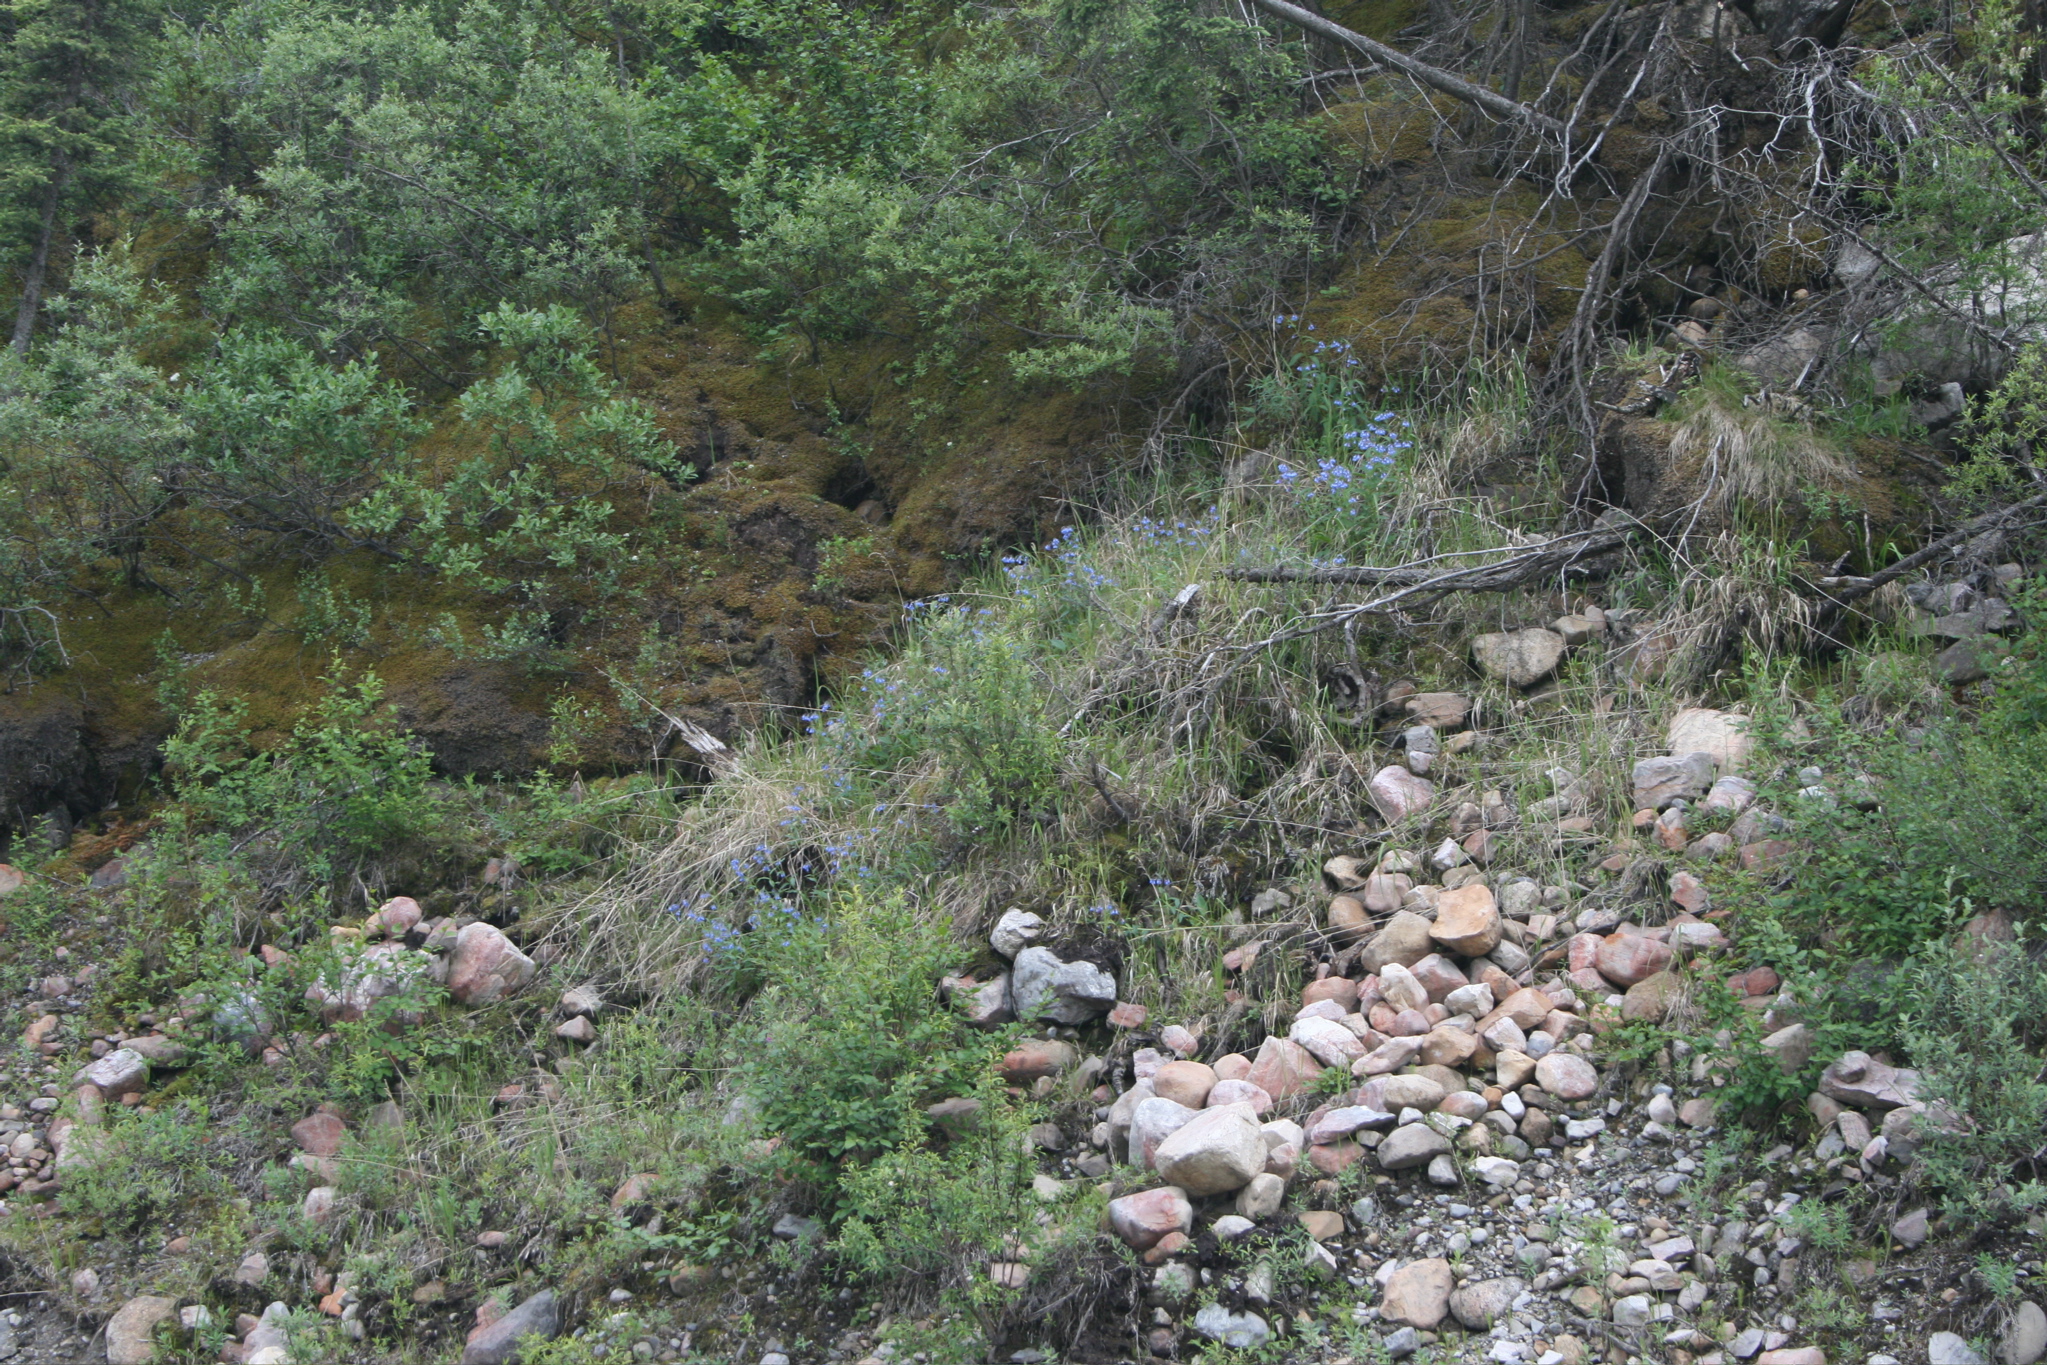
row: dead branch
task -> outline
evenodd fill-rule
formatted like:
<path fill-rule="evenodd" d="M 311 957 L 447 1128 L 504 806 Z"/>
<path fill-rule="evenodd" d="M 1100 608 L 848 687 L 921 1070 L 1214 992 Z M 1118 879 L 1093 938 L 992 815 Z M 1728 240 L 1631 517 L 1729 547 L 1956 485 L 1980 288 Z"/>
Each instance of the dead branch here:
<path fill-rule="evenodd" d="M 1831 576 L 1817 579 L 1812 586 L 1828 596 L 1830 611 L 1836 613 L 1851 603 L 1912 572 L 1975 536 L 2000 528 L 2007 521 L 2026 512 L 2047 507 L 2047 492 L 2029 499 L 1997 509 L 1971 520 L 1912 554 L 1871 576 Z"/>
<path fill-rule="evenodd" d="M 1238 581 L 1360 585 L 1429 586 L 1444 591 L 1507 591 L 1548 576 L 1577 568 L 1582 562 L 1623 546 L 1626 537 L 1614 531 L 1566 535 L 1527 549 L 1509 559 L 1443 573 L 1412 566 L 1388 567 L 1347 566 L 1327 567 L 1255 566 L 1226 570 L 1225 577 Z"/>
<path fill-rule="evenodd" d="M 1561 139 L 1567 132 L 1566 125 L 1536 110 L 1349 29 L 1284 0 L 1250 0 L 1254 5 L 1270 14 L 1324 38 L 1355 49 L 1385 65 L 1399 70 L 1423 84 L 1478 108 L 1505 122 L 1522 123 Z"/>

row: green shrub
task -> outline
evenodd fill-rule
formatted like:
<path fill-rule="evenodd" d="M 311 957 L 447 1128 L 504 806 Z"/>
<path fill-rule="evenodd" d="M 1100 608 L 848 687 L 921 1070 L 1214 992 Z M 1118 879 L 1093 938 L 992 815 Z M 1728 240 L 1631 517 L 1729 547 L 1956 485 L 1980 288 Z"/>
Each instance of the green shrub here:
<path fill-rule="evenodd" d="M 413 736 L 398 729 L 392 709 L 382 703 L 382 682 L 371 672 L 351 688 L 331 677 L 326 697 L 295 728 L 289 741 L 266 753 L 254 750 L 245 731 L 243 705 L 202 690 L 165 746 L 166 772 L 185 819 L 200 827 L 233 832 L 261 829 L 321 877 L 397 841 L 417 837 L 432 818 L 436 806 L 429 788 L 431 755 Z"/>
<path fill-rule="evenodd" d="M 73 1141 L 92 1143 L 92 1158 L 66 1170 L 59 1206 L 68 1215 L 99 1219 L 109 1233 L 131 1233 L 191 1218 L 195 1204 L 232 1196 L 231 1174 L 245 1158 L 233 1149 L 232 1130 L 216 1123 L 202 1103 L 187 1099 L 153 1113 L 110 1114 L 102 1130 L 75 1129 Z"/>
<path fill-rule="evenodd" d="M 806 914 L 790 902 L 763 902 L 741 944 L 728 950 L 763 981 L 752 1007 L 758 1031 L 742 1069 L 746 1088 L 758 1103 L 764 1129 L 783 1139 L 778 1157 L 830 1202 L 838 1201 L 842 1183 L 863 1164 L 923 1141 L 926 1106 L 944 1098 L 977 1094 L 990 1085 L 995 1046 L 939 1001 L 936 985 L 957 954 L 944 930 L 920 917 L 902 893 L 873 898 L 854 890 L 832 900 L 827 914 Z"/>
<path fill-rule="evenodd" d="M 1953 928 L 1955 906 L 2026 914 L 2047 878 L 2047 792 L 2039 778 L 2047 769 L 2047 654 L 2037 631 L 2015 647 L 1997 668 L 1995 694 L 1980 715 L 1939 715 L 1917 733 L 1892 727 L 1873 735 L 1818 715 L 1818 749 L 1837 807 L 1786 795 L 1779 807 L 1794 812 L 1797 831 L 1810 852 L 1797 863 L 1795 882 L 1778 904 L 1787 922 L 1826 931 L 1848 949 L 1896 957 Z M 1863 775 L 1877 805 L 1859 810 L 1850 799 Z M 2020 596 L 2022 607 L 2037 616 L 2042 601 L 2037 588 Z M 1796 750 L 1785 758 L 1787 766 L 1813 761 Z"/>
<path fill-rule="evenodd" d="M 1983 943 L 1966 950 L 1944 942 L 1927 946 L 1903 976 L 1905 1006 L 1899 1021 L 1899 1039 L 1924 1077 L 1920 1097 L 1930 1108 L 1917 1124 L 1924 1181 L 1938 1192 L 1949 1215 L 1972 1224 L 2006 1220 L 2047 1204 L 2047 1187 L 2036 1167 L 2047 1138 L 2047 1079 L 2043 1079 L 2042 1050 L 2047 1044 L 2047 975 L 2024 943 Z"/>

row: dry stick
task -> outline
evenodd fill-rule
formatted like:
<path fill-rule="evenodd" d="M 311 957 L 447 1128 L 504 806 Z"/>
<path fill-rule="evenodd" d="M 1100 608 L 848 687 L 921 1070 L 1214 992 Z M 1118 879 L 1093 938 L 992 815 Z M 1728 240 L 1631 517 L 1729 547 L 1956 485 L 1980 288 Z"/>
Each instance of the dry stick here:
<path fill-rule="evenodd" d="M 1349 29 L 1285 0 L 1250 0 L 1257 8 L 1324 38 L 1352 48 L 1405 73 L 1425 85 L 1468 103 L 1506 122 L 1522 122 L 1559 138 L 1567 132 L 1564 124 L 1536 110 Z"/>
<path fill-rule="evenodd" d="M 1867 577 L 1828 577 L 1820 579 L 1813 585 L 1829 595 L 1829 606 L 1834 612 L 1926 564 L 1960 543 L 1995 527 L 2006 518 L 2047 505 L 2047 492 L 2026 500 L 1998 509 L 1970 521 L 1874 575 Z"/>
<path fill-rule="evenodd" d="M 1604 543 L 1613 531 L 1591 531 L 1559 537 L 1491 564 L 1448 571 L 1398 587 L 1367 602 L 1336 605 L 1301 617 L 1297 623 L 1258 640 L 1239 645 L 1219 645 L 1202 655 L 1193 676 L 1164 700 L 1183 717 L 1180 727 L 1189 727 L 1202 693 L 1210 694 L 1267 649 L 1343 626 L 1363 616 L 1409 606 L 1426 605 L 1454 592 L 1496 590 L 1492 585 L 1511 573 L 1521 582 L 1564 568 L 1592 544 L 1616 548 Z"/>
<path fill-rule="evenodd" d="M 1499 591 L 1509 589 L 1578 559 L 1592 557 L 1620 547 L 1626 538 L 1616 533 L 1586 535 L 1581 533 L 1555 539 L 1525 550 L 1513 559 L 1453 571 L 1448 575 L 1406 566 L 1389 568 L 1360 566 L 1317 567 L 1257 566 L 1226 570 L 1225 578 L 1249 582 L 1301 582 L 1321 584 L 1418 585 L 1443 583 L 1446 578 L 1459 576 L 1454 591 Z"/>

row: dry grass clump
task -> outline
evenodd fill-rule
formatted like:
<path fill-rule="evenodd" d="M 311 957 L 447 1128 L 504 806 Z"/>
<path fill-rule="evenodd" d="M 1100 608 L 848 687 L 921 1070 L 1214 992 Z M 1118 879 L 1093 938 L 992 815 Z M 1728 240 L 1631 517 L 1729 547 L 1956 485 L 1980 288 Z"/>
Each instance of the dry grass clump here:
<path fill-rule="evenodd" d="M 1745 406 L 1738 397 L 1716 386 L 1700 385 L 1688 412 L 1677 423 L 1668 454 L 1671 476 L 1695 493 L 1683 523 L 1673 529 L 1676 539 L 1687 539 L 1694 529 L 1720 533 L 1736 524 L 1742 512 L 1750 512 L 1769 525 L 1779 510 L 1799 505 L 1816 495 L 1839 496 L 1853 491 L 1861 481 L 1841 446 L 1802 423 L 1786 421 L 1763 406 Z"/>

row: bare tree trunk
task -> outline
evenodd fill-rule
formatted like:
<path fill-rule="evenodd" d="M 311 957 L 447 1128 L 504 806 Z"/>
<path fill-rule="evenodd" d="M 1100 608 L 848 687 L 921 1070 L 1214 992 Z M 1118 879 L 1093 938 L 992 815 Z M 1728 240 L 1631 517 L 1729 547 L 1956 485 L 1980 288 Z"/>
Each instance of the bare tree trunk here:
<path fill-rule="evenodd" d="M 1507 66 L 1503 83 L 1503 93 L 1508 100 L 1518 103 L 1525 70 L 1527 52 L 1530 36 L 1532 0 L 1510 0 L 1510 29 Z"/>
<path fill-rule="evenodd" d="M 24 278 L 22 295 L 11 344 L 18 356 L 26 354 L 43 293 L 59 207 L 70 178 L 69 158 L 60 158 L 56 174 L 52 180 L 44 204 L 38 236 Z"/>

